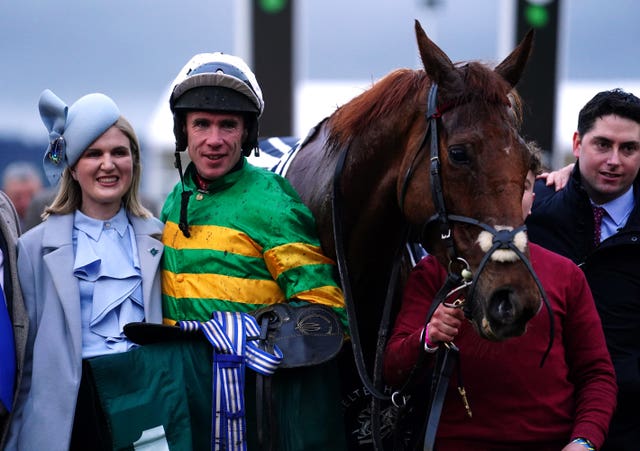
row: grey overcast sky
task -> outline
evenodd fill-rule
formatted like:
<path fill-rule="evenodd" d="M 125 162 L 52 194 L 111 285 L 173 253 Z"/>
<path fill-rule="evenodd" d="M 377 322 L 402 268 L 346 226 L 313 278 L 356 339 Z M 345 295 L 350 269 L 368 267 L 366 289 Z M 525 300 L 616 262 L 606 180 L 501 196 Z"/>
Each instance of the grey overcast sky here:
<path fill-rule="evenodd" d="M 168 85 L 183 64 L 195 53 L 217 50 L 241 54 L 250 32 L 246 16 L 247 0 L 0 0 L 0 136 L 46 137 L 37 112 L 37 101 L 42 89 L 50 88 L 69 103 L 88 92 L 101 91 L 113 97 L 138 130 L 145 127 Z M 426 7 L 426 0 L 293 0 L 296 12 L 296 76 L 300 79 L 346 79 L 375 80 L 396 67 L 416 66 L 417 54 L 412 20 L 419 19 L 430 36 L 455 60 L 477 59 L 497 62 L 505 55 L 498 55 L 499 13 L 514 4 L 515 0 L 438 0 L 436 8 Z M 640 2 L 632 0 L 562 0 L 565 17 L 561 33 L 566 39 L 563 77 L 574 79 L 640 78 Z"/>

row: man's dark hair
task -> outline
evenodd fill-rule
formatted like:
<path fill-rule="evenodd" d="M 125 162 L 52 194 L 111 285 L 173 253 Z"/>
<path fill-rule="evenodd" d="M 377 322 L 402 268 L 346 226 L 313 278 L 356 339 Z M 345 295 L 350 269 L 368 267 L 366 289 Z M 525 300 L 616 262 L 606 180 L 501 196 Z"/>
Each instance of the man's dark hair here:
<path fill-rule="evenodd" d="M 580 136 L 583 136 L 593 128 L 595 121 L 599 118 L 609 115 L 614 115 L 631 120 L 640 124 L 640 99 L 634 95 L 617 88 L 617 89 L 601 92 L 595 95 L 580 111 L 578 121 L 578 132 Z"/>

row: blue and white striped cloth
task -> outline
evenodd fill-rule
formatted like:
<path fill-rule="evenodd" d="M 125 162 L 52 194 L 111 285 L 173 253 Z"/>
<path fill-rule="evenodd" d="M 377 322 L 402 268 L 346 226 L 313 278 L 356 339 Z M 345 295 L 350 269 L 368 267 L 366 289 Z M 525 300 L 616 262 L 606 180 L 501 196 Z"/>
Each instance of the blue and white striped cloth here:
<path fill-rule="evenodd" d="M 203 323 L 196 321 L 179 321 L 178 326 L 186 332 L 202 331 L 214 348 L 213 362 L 212 421 L 212 451 L 246 451 L 246 427 L 244 401 L 245 366 L 263 375 L 269 376 L 274 373 L 283 358 L 283 354 L 276 345 L 273 355 L 261 349 L 257 340 L 248 340 L 260 336 L 260 330 L 255 318 L 248 314 L 237 312 L 214 312 L 211 320 Z"/>
<path fill-rule="evenodd" d="M 275 172 L 273 168 L 278 165 L 284 155 L 288 154 L 291 149 L 297 146 L 299 140 L 297 137 L 285 136 L 273 137 L 259 139 L 258 146 L 260 155 L 256 156 L 252 153 L 248 158 L 248 161 L 255 166 L 271 170 Z"/>

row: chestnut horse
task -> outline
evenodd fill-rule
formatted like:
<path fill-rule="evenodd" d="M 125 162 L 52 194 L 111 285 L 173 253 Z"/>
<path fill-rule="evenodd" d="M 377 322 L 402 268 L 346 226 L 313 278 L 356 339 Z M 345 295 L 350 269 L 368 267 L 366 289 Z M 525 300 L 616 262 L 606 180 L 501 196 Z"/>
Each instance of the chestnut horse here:
<path fill-rule="evenodd" d="M 378 328 L 399 251 L 412 235 L 447 268 L 470 271 L 474 281 L 467 287 L 466 312 L 480 336 L 494 341 L 524 334 L 527 321 L 541 308 L 541 294 L 528 262 L 527 236 L 524 231 L 521 202 L 529 155 L 519 135 L 519 103 L 513 89 L 521 77 L 532 46 L 532 34 L 527 35 L 512 53 L 493 69 L 476 61 L 454 65 L 444 52 L 430 40 L 416 20 L 415 29 L 424 70 L 399 69 L 390 73 L 354 99 L 340 107 L 317 127 L 301 144 L 296 154 L 286 161 L 286 176 L 316 217 L 322 245 L 328 255 L 344 263 L 341 273 L 345 296 L 355 307 L 354 316 L 349 315 L 354 345 L 363 351 L 365 364 L 371 364 L 377 348 L 384 345 L 378 338 Z M 348 426 L 357 443 L 367 442 L 367 422 L 359 412 L 351 422 L 360 422 L 358 426 Z M 350 399 L 364 394 L 356 389 L 346 395 L 345 407 L 349 408 Z M 428 112 L 428 98 L 432 104 Z"/>

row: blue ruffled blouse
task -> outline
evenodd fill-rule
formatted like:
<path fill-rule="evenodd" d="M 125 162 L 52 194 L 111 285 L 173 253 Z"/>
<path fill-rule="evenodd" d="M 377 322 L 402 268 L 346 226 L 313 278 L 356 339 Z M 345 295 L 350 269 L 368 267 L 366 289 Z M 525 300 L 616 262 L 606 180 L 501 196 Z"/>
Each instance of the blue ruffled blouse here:
<path fill-rule="evenodd" d="M 74 274 L 79 282 L 82 322 L 83 358 L 126 351 L 135 345 L 127 339 L 123 332 L 123 326 L 130 322 L 144 321 L 144 307 L 142 295 L 142 281 L 140 263 L 133 229 L 128 220 L 125 209 L 121 208 L 115 216 L 108 220 L 98 220 L 87 216 L 79 211 L 75 212 L 74 219 L 73 240 L 75 253 Z"/>

